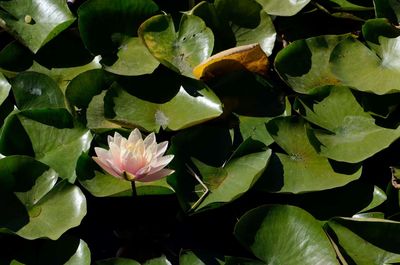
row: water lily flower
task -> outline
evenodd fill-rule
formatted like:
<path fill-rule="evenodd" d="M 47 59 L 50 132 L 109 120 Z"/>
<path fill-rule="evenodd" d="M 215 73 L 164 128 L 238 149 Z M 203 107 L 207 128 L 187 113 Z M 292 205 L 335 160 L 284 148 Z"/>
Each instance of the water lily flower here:
<path fill-rule="evenodd" d="M 157 180 L 173 173 L 173 170 L 164 168 L 171 162 L 174 156 L 172 155 L 167 155 L 163 156 L 166 150 L 168 145 L 167 141 L 158 144 L 156 141 L 155 134 L 151 133 L 143 140 L 141 133 L 138 129 L 134 129 L 127 139 L 115 132 L 114 137 L 108 135 L 108 140 L 109 150 L 97 147 L 95 147 L 95 152 L 98 157 L 93 157 L 94 161 L 108 173 L 115 177 L 132 181 L 148 182 Z"/>

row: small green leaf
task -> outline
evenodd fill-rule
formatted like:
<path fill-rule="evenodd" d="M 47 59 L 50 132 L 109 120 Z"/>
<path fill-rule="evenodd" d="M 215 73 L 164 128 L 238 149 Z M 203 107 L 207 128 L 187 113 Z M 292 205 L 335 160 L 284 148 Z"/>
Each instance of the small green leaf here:
<path fill-rule="evenodd" d="M 6 11 L 0 11 L 0 26 L 4 28 L 20 40 L 35 53 L 45 44 L 74 22 L 75 18 L 69 10 L 66 2 L 62 0 L 13 0 L 11 1 L 0 1 L 0 7 Z"/>
<path fill-rule="evenodd" d="M 167 15 L 157 15 L 145 21 L 140 27 L 138 31 L 141 38 L 146 46 L 156 59 L 169 68 L 188 77 L 193 77 L 192 71 L 194 67 L 201 63 L 211 55 L 214 43 L 214 37 L 212 32 L 206 25 L 202 19 L 196 16 L 187 14 L 183 14 L 180 22 L 179 31 L 175 32 L 175 27 L 171 16 Z"/>
<path fill-rule="evenodd" d="M 266 205 L 251 210 L 241 217 L 235 227 L 234 233 L 238 240 L 256 256 L 267 264 L 299 264 L 310 265 L 321 264 L 328 265 L 333 264 L 338 265 L 335 252 L 327 236 L 318 221 L 314 219 L 312 215 L 301 209 L 293 206 L 285 205 Z"/>

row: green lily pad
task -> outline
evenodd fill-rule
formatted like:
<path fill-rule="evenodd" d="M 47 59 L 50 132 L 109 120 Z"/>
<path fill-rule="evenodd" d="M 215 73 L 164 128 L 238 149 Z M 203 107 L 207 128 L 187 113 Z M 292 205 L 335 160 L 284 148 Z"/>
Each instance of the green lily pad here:
<path fill-rule="evenodd" d="M 108 89 L 111 85 L 115 78 L 111 75 L 101 69 L 92 69 L 79 74 L 69 83 L 67 88 L 65 94 L 69 102 L 73 105 L 79 108 L 87 108 L 90 102 L 94 96 L 100 94 L 104 90 Z"/>
<path fill-rule="evenodd" d="M 369 211 L 375 208 L 383 203 L 387 200 L 387 196 L 383 190 L 376 186 L 374 186 L 373 196 L 371 202 L 363 209 L 359 212 L 361 213 Z"/>
<path fill-rule="evenodd" d="M 119 179 L 107 174 L 103 174 L 99 172 L 96 172 L 95 177 L 90 179 L 83 179 L 79 180 L 83 187 L 89 191 L 93 195 L 97 197 L 106 197 L 113 196 L 111 197 L 124 196 L 132 196 L 132 191 L 131 182 L 125 180 Z M 140 196 L 143 195 L 158 195 L 173 194 L 174 192 L 170 186 L 167 183 L 165 178 L 157 181 L 146 183 L 136 182 L 136 194 Z"/>
<path fill-rule="evenodd" d="M 205 164 L 198 160 L 193 161 L 200 172 L 201 180 L 207 189 L 206 190 L 204 199 L 202 199 L 194 210 L 199 211 L 218 206 L 233 201 L 248 191 L 257 180 L 264 170 L 271 154 L 271 150 L 267 150 L 268 151 L 254 153 L 230 160 L 221 167 L 213 167 Z"/>
<path fill-rule="evenodd" d="M 7 254 L 9 258 L 14 260 L 9 264 L 22 265 L 36 264 L 47 265 L 90 265 L 90 251 L 87 244 L 82 240 L 68 236 L 63 236 L 57 240 L 39 239 L 34 241 L 19 239 L 10 240 L 10 247 Z"/>
<path fill-rule="evenodd" d="M 318 221 L 311 215 L 307 212 L 297 207 L 286 205 L 266 205 L 251 210 L 241 217 L 235 227 L 234 234 L 242 245 L 251 250 L 252 253 L 267 264 L 333 264 L 338 265 L 335 252 L 327 236 Z"/>
<path fill-rule="evenodd" d="M 257 140 L 263 143 L 267 146 L 268 146 L 274 142 L 273 138 L 270 136 L 266 128 L 266 124 L 273 118 L 263 117 L 240 116 L 239 117 L 238 116 L 239 120 L 240 131 L 242 135 L 243 139 L 252 138 L 253 140 Z"/>
<path fill-rule="evenodd" d="M 364 38 L 367 42 L 369 46 L 373 49 L 379 54 L 381 53 L 379 42 L 379 36 L 383 36 L 387 38 L 397 38 L 400 34 L 400 29 L 395 27 L 385 18 L 379 18 L 375 19 L 371 19 L 365 22 L 362 28 L 362 33 Z"/>
<path fill-rule="evenodd" d="M 306 6 L 311 0 L 294 0 L 296 1 L 290 0 L 256 0 L 263 8 L 267 13 L 271 15 L 282 16 L 293 16 Z"/>
<path fill-rule="evenodd" d="M 169 101 L 163 104 L 153 103 L 136 97 L 131 95 L 116 84 L 114 84 L 109 92 L 109 96 L 112 97 L 113 109 L 115 117 L 108 117 L 112 122 L 119 123 L 123 125 L 139 126 L 148 131 L 158 131 L 160 127 L 172 130 L 178 130 L 198 124 L 217 117 L 222 113 L 222 108 L 219 100 L 212 91 L 208 89 L 205 85 L 200 82 L 193 80 L 184 80 L 178 93 Z M 109 108 L 106 101 L 105 109 Z M 190 108 L 190 112 L 186 111 Z"/>
<path fill-rule="evenodd" d="M 20 40 L 35 53 L 45 44 L 73 23 L 75 19 L 71 12 L 70 12 L 66 2 L 59 0 L 55 1 L 51 0 L 14 0 L 10 1 L 4 1 L 0 2 L 0 7 L 5 10 L 0 12 L 0 25 Z"/>
<path fill-rule="evenodd" d="M 343 85 L 347 85 L 361 91 L 370 92 L 380 95 L 400 91 L 398 85 L 400 81 L 400 58 L 398 55 L 400 37 L 394 38 L 386 38 L 380 35 L 379 41 L 381 53 L 380 56 L 368 48 L 359 41 L 352 38 L 348 38 L 340 42 L 333 50 L 330 59 L 330 63 L 331 69 L 335 76 L 340 80 Z M 356 60 L 353 58 L 359 58 Z"/>
<path fill-rule="evenodd" d="M 93 69 L 97 69 L 101 68 L 101 64 L 99 62 L 100 57 L 95 57 L 92 62 L 81 66 L 72 67 L 64 68 L 55 68 L 49 69 L 41 65 L 36 62 L 34 62 L 32 66 L 28 71 L 32 71 L 37 72 L 48 75 L 50 77 L 56 82 L 64 93 L 70 81 L 74 79 L 77 76 L 82 73 Z"/>
<path fill-rule="evenodd" d="M 148 18 L 158 13 L 158 7 L 153 1 L 149 0 L 128 1 L 122 0 L 90 0 L 82 4 L 78 10 L 79 24 L 79 28 L 83 41 L 86 46 L 93 54 L 102 56 L 102 63 L 107 71 L 123 75 L 138 75 L 153 72 L 158 65 L 158 63 L 137 38 L 137 31 L 140 24 Z"/>
<path fill-rule="evenodd" d="M 375 13 L 377 18 L 385 18 L 389 19 L 391 23 L 396 24 L 400 21 L 400 5 L 397 1 L 393 0 L 373 0 L 373 1 L 375 8 Z"/>
<path fill-rule="evenodd" d="M 0 173 L 0 186 L 1 194 L 0 192 L 1 201 L 0 206 L 2 214 L 0 220 L 0 227 L 15 231 L 21 228 L 29 222 L 29 218 L 27 210 L 23 202 L 19 200 L 17 196 L 14 192 L 26 192 L 33 188 L 36 181 L 44 174 L 43 178 L 52 177 L 50 172 L 49 167 L 27 156 L 8 156 L 0 159 L 0 165 L 2 169 Z"/>
<path fill-rule="evenodd" d="M 61 178 L 74 182 L 76 177 L 75 169 L 77 161 L 82 152 L 84 152 L 89 149 L 92 137 L 90 133 L 87 129 L 77 128 L 58 128 L 35 121 L 26 117 L 26 115 L 22 114 L 17 116 L 30 139 L 35 154 L 35 158 L 44 163 L 49 165 L 59 173 Z"/>
<path fill-rule="evenodd" d="M 10 71 L 14 71 L 17 72 L 22 71 L 27 69 L 32 66 L 33 60 L 33 55 L 31 51 L 27 47 L 23 46 L 19 41 L 13 41 L 3 48 L 0 52 L 0 68 Z"/>
<path fill-rule="evenodd" d="M 15 78 L 11 80 L 12 89 L 17 105 L 20 110 L 28 109 L 43 108 L 65 108 L 64 97 L 62 92 L 58 86 L 56 82 L 46 75 L 34 72 L 23 72 L 18 74 Z"/>
<path fill-rule="evenodd" d="M 201 17 L 205 22 L 209 28 L 211 28 L 215 36 L 215 46 L 214 51 L 220 51 L 237 46 L 247 45 L 248 44 L 259 43 L 263 51 L 268 55 L 270 55 L 275 44 L 276 34 L 275 28 L 270 17 L 255 0 L 240 0 L 236 1 L 222 0 L 218 0 L 213 3 L 201 2 L 187 13 Z"/>
<path fill-rule="evenodd" d="M 93 97 L 88 107 L 86 115 L 87 123 L 87 127 L 92 130 L 97 131 L 99 131 L 111 129 L 120 128 L 121 126 L 116 123 L 113 122 L 106 118 L 105 117 L 105 113 L 104 109 L 105 105 L 104 100 L 105 97 L 107 92 L 103 90 L 99 95 L 93 96 Z"/>
<path fill-rule="evenodd" d="M 7 80 L 1 72 L 0 74 L 0 105 L 5 101 L 8 96 L 11 89 L 11 86 Z"/>
<path fill-rule="evenodd" d="M 84 195 L 78 187 L 63 181 L 58 184 L 28 210 L 30 218 L 30 222 L 15 233 L 27 239 L 33 239 L 45 237 L 55 240 L 59 238 L 66 231 L 71 228 L 79 225 L 86 214 L 86 200 Z"/>
<path fill-rule="evenodd" d="M 189 77 L 193 77 L 192 71 L 194 67 L 201 63 L 211 55 L 214 43 L 214 37 L 212 32 L 206 25 L 202 19 L 196 16 L 187 14 L 183 14 L 180 23 L 178 32 L 176 32 L 172 17 L 168 15 L 157 15 L 145 21 L 140 27 L 138 31 L 139 35 L 153 56 L 157 59 L 164 65 L 173 70 L 181 74 Z"/>
<path fill-rule="evenodd" d="M 115 63 L 109 66 L 104 64 L 104 69 L 109 72 L 121 75 L 132 76 L 147 74 L 152 73 L 159 65 L 158 60 L 154 58 L 147 48 L 138 37 L 134 37 L 126 40 L 122 43 L 117 53 L 118 59 Z"/>
<path fill-rule="evenodd" d="M 367 11 L 373 9 L 372 3 L 368 2 L 365 3 L 365 5 L 361 5 L 353 3 L 351 2 L 353 1 L 341 0 L 327 0 L 330 2 L 336 5 L 336 6 L 332 7 L 336 10 L 341 11 Z"/>
<path fill-rule="evenodd" d="M 312 105 L 314 106 L 308 106 L 300 100 L 304 109 L 303 116 L 309 121 L 329 131 L 325 132 L 320 130 L 315 130 L 315 136 L 321 144 L 319 147 L 320 154 L 334 160 L 355 163 L 362 161 L 387 147 L 400 136 L 400 128 L 394 129 L 389 129 L 381 127 L 375 124 L 375 120 L 370 114 L 366 113 L 356 100 L 348 87 L 328 87 L 321 90 L 330 94 L 322 100 Z"/>
<path fill-rule="evenodd" d="M 334 76 L 329 67 L 329 59 L 332 51 L 339 42 L 350 35 L 324 35 L 326 36 L 321 36 L 298 40 L 293 42 L 283 49 L 279 51 L 275 59 L 275 67 L 282 79 L 298 93 L 308 93 L 312 88 L 328 85 L 337 84 L 341 82 Z"/>
<path fill-rule="evenodd" d="M 398 244 L 399 240 L 397 236 L 400 228 L 400 223 L 386 220 L 370 218 L 356 218 L 352 219 L 348 218 L 334 218 L 328 222 L 328 232 L 340 247 L 348 263 L 364 265 L 392 264 L 400 262 L 400 249 Z"/>
<path fill-rule="evenodd" d="M 359 178 L 361 174 L 361 165 L 351 169 L 350 172 L 336 172 L 327 158 L 318 154 L 311 142 L 314 139 L 309 139 L 307 125 L 303 120 L 298 120 L 292 117 L 283 117 L 274 119 L 267 124 L 268 131 L 275 141 L 287 154 L 277 153 L 272 157 L 268 167 L 257 186 L 259 189 L 276 192 L 286 192 L 297 193 L 324 190 L 342 186 L 350 182 Z"/>

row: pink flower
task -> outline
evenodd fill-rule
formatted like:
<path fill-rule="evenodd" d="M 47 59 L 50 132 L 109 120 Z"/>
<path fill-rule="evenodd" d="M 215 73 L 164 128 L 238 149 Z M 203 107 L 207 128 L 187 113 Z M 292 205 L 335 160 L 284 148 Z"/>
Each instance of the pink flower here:
<path fill-rule="evenodd" d="M 157 180 L 173 173 L 174 171 L 169 169 L 165 169 L 166 165 L 171 162 L 174 156 L 170 155 L 163 156 L 166 150 L 168 145 L 167 141 L 157 144 L 154 132 L 150 134 L 143 140 L 140 132 L 138 129 L 134 129 L 130 134 L 128 139 L 122 137 L 119 133 L 115 132 L 114 137 L 108 135 L 108 140 L 109 150 L 96 147 L 95 150 L 97 157 L 93 157 L 94 161 L 107 172 L 115 177 L 132 181 L 148 182 Z"/>

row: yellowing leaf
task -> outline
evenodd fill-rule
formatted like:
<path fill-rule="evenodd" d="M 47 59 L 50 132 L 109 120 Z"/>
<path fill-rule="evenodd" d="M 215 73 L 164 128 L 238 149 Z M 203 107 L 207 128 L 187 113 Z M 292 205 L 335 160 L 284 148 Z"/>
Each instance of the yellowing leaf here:
<path fill-rule="evenodd" d="M 263 75 L 267 73 L 269 63 L 267 55 L 263 51 L 258 43 L 256 44 L 251 44 L 237 47 L 226 50 L 216 54 L 212 56 L 194 68 L 193 73 L 194 76 L 199 79 L 208 80 L 221 75 L 231 72 L 243 69 Z"/>

